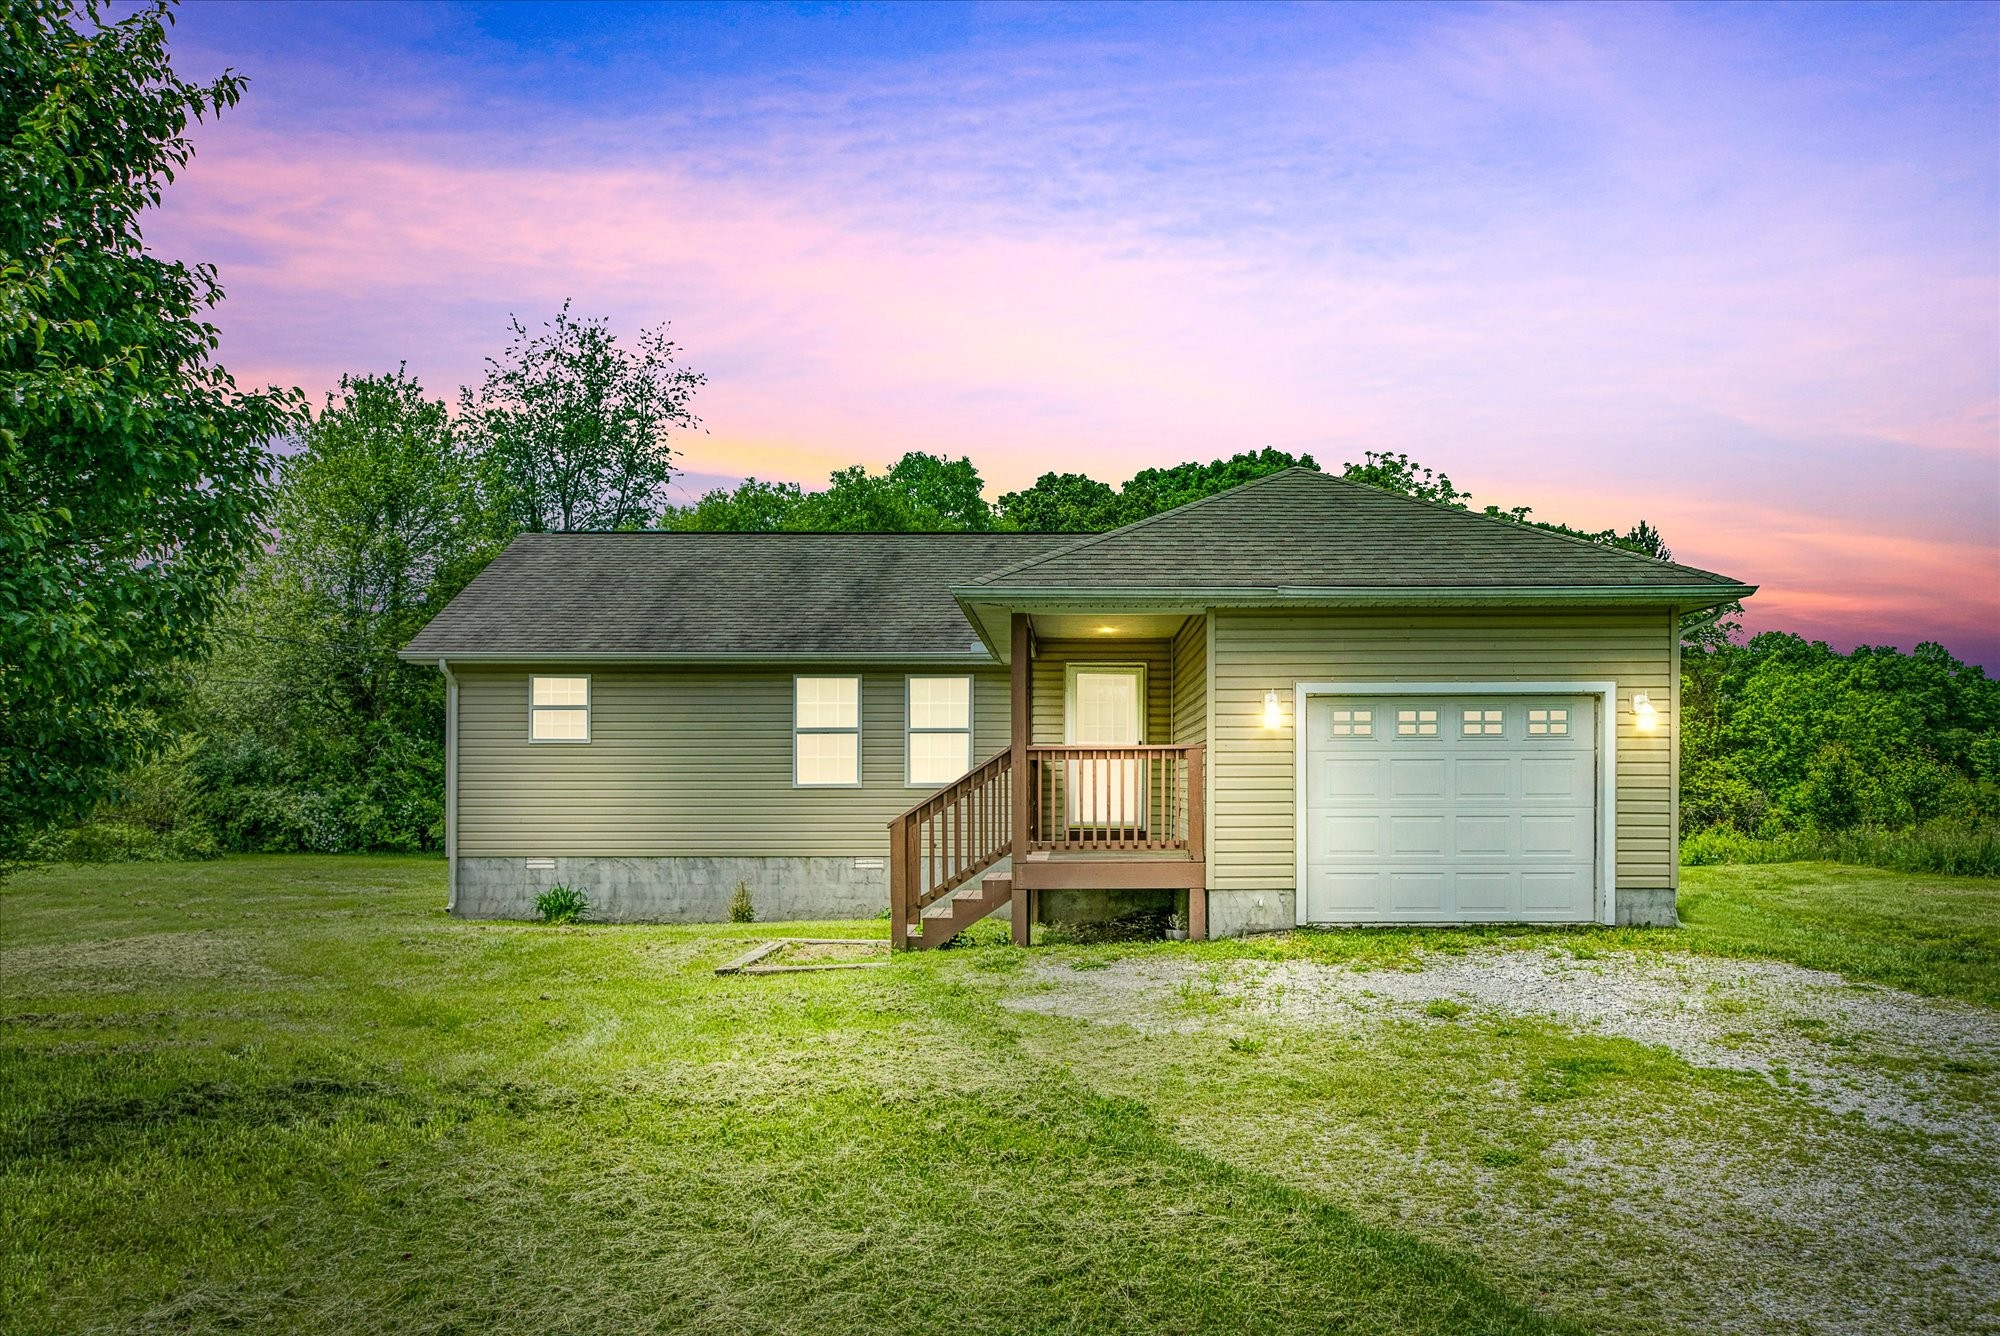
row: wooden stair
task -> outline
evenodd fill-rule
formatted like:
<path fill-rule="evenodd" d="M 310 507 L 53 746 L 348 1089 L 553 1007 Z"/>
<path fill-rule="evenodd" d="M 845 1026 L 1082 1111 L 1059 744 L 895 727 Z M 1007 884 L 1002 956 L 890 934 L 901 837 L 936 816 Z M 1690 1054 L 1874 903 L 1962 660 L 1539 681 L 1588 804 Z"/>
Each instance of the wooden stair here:
<path fill-rule="evenodd" d="M 1011 903 L 1013 891 L 1012 877 L 994 873 L 934 903 L 921 914 L 920 925 L 910 925 L 907 931 L 906 949 L 933 949 L 956 936 L 972 924 Z"/>

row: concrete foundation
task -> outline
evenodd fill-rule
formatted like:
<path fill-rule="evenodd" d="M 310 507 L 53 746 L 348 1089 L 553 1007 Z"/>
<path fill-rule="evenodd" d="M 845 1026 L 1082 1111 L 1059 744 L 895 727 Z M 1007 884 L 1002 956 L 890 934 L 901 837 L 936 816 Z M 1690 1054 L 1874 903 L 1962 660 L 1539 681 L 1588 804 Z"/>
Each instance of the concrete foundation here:
<path fill-rule="evenodd" d="M 1287 929 L 1295 926 L 1294 912 L 1295 896 L 1291 889 L 1279 890 L 1211 890 L 1208 894 L 1208 936 L 1216 938 Z"/>
<path fill-rule="evenodd" d="M 1616 893 L 1616 921 L 1619 926 L 1647 926 L 1678 927 L 1677 892 L 1670 888 L 1621 888 Z"/>
<path fill-rule="evenodd" d="M 727 922 L 729 904 L 739 882 L 747 885 L 759 921 L 874 918 L 888 908 L 887 860 L 860 858 L 672 857 L 664 858 L 611 857 L 546 859 L 462 857 L 458 861 L 455 915 L 470 918 L 534 919 L 534 898 L 552 885 L 563 884 L 582 891 L 590 903 L 589 922 Z"/>

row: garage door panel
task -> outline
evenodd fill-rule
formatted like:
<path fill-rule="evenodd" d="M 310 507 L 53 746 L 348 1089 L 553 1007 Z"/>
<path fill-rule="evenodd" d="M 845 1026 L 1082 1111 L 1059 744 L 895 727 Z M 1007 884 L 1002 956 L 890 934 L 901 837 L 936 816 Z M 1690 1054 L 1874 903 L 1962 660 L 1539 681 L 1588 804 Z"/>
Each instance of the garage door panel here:
<path fill-rule="evenodd" d="M 1446 842 L 1447 818 L 1441 813 L 1436 815 L 1410 816 L 1397 815 L 1388 818 L 1390 837 L 1390 852 L 1397 857 L 1416 856 L 1434 860 L 1448 853 Z"/>
<path fill-rule="evenodd" d="M 1495 799 L 1504 800 L 1512 796 L 1517 786 L 1517 763 L 1510 758 L 1490 757 L 1459 757 L 1453 765 L 1453 795 L 1462 800 Z"/>
<path fill-rule="evenodd" d="M 1517 874 L 1509 871 L 1461 871 L 1454 876 L 1455 908 L 1462 913 L 1470 915 L 1506 914 L 1515 907 L 1514 891 Z"/>
<path fill-rule="evenodd" d="M 1315 893 L 1326 921 L 1366 921 L 1379 919 L 1383 912 L 1383 873 L 1327 872 L 1315 879 Z"/>
<path fill-rule="evenodd" d="M 1389 902 L 1386 908 L 1395 913 L 1422 913 L 1435 914 L 1445 909 L 1446 877 L 1440 872 L 1396 872 L 1387 875 Z"/>
<path fill-rule="evenodd" d="M 1512 830 L 1515 818 L 1503 815 L 1479 816 L 1460 814 L 1451 821 L 1454 839 L 1453 852 L 1457 857 L 1509 858 L 1513 852 Z"/>
<path fill-rule="evenodd" d="M 1565 917 L 1588 918 L 1592 907 L 1592 885 L 1589 873 L 1573 870 L 1524 870 L 1520 873 L 1521 907 L 1524 913 L 1543 915 L 1553 914 Z"/>
<path fill-rule="evenodd" d="M 1590 823 L 1583 813 L 1525 815 L 1519 818 L 1520 854 L 1523 860 L 1543 860 L 1547 859 L 1580 860 L 1589 857 L 1591 840 Z"/>
<path fill-rule="evenodd" d="M 1387 762 L 1391 776 L 1390 795 L 1396 798 L 1440 798 L 1446 793 L 1447 766 L 1442 756 L 1421 758 L 1393 758 Z"/>
<path fill-rule="evenodd" d="M 1586 756 L 1539 757 L 1524 758 L 1520 764 L 1520 795 L 1524 800 L 1574 802 L 1590 800 L 1594 769 L 1591 757 Z"/>
<path fill-rule="evenodd" d="M 1374 799 L 1383 796 L 1383 762 L 1376 758 L 1336 756 L 1320 756 L 1310 768 L 1315 787 L 1330 798 L 1357 798 Z"/>
<path fill-rule="evenodd" d="M 1307 702 L 1306 873 L 1300 916 L 1308 922 L 1589 921 L 1596 894 L 1596 700 L 1586 697 L 1411 695 L 1364 698 L 1315 697 Z M 1371 730 L 1359 732 L 1364 711 Z"/>
<path fill-rule="evenodd" d="M 1312 852 L 1315 857 L 1344 860 L 1356 857 L 1378 858 L 1385 853 L 1382 836 L 1383 817 L 1373 815 L 1346 816 L 1330 814 L 1316 814 L 1312 823 Z"/>

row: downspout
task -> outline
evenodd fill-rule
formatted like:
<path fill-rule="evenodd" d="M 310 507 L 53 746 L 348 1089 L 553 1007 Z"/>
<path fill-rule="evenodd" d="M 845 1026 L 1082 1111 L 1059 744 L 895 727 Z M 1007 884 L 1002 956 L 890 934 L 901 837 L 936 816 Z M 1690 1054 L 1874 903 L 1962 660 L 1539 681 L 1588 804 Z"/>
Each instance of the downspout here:
<path fill-rule="evenodd" d="M 448 871 L 447 894 L 447 912 L 455 912 L 457 895 L 458 720 L 459 684 L 444 658 L 439 658 L 437 666 L 446 679 L 447 687 L 445 731 L 445 849 Z"/>

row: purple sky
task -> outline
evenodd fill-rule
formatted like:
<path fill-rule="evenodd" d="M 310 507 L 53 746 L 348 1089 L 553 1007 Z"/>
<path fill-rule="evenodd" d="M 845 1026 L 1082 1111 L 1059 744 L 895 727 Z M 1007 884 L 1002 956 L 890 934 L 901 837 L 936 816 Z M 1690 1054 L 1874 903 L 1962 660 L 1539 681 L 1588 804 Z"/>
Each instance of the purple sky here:
<path fill-rule="evenodd" d="M 447 398 L 503 345 L 508 314 L 543 320 L 567 297 L 628 333 L 664 320 L 710 383 L 699 404 L 710 431 L 686 441 L 687 490 L 748 474 L 816 483 L 844 463 L 883 464 L 912 447 L 972 456 L 997 493 L 1055 468 L 1121 481 L 1139 468 L 1275 445 L 1336 465 L 1369 449 L 1406 451 L 1488 501 L 1591 527 L 1653 521 L 1683 559 L 1763 586 L 1749 621 L 1850 645 L 1939 639 L 1960 656 L 2000 668 L 2000 7 L 1982 6 L 707 7 L 195 4 L 182 9 L 174 47 L 189 78 L 234 66 L 252 79 L 246 103 L 196 135 L 200 155 L 148 232 L 156 249 L 221 266 L 225 360 L 240 381 L 296 383 L 319 395 L 343 372 L 409 368 Z"/>

